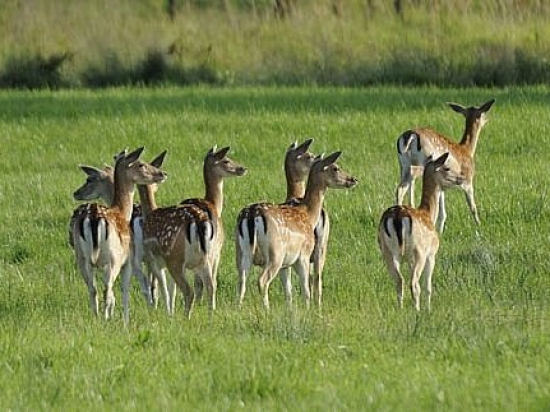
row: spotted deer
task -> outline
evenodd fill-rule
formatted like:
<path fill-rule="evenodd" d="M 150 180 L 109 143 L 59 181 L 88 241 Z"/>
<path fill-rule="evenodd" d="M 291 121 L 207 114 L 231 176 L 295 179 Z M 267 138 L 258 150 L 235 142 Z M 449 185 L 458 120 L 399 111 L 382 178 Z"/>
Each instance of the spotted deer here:
<path fill-rule="evenodd" d="M 160 268 L 167 267 L 176 284 L 183 293 L 185 302 L 185 314 L 189 319 L 195 300 L 195 291 L 186 277 L 186 270 L 195 272 L 195 286 L 198 298 L 202 293 L 202 286 L 206 287 L 210 312 L 216 309 L 217 272 L 224 236 L 223 224 L 221 218 L 223 206 L 223 183 L 225 177 L 242 176 L 246 173 L 246 168 L 237 164 L 227 156 L 229 146 L 219 150 L 211 149 L 207 154 L 204 160 L 203 173 L 205 185 L 205 197 L 185 200 L 177 206 L 157 207 L 152 192 L 144 191 L 141 199 L 144 215 L 144 243 L 148 261 L 152 262 L 152 270 L 157 272 Z"/>
<path fill-rule="evenodd" d="M 166 174 L 154 166 L 138 159 L 143 151 L 143 147 L 128 154 L 120 155 L 115 164 L 113 200 L 111 207 L 95 203 L 88 204 L 85 212 L 77 216 L 75 220 L 72 233 L 75 257 L 84 280 L 88 287 L 91 309 L 96 316 L 99 312 L 98 299 L 93 270 L 95 268 L 103 270 L 104 296 L 104 318 L 108 319 L 112 316 L 115 303 L 115 297 L 113 291 L 113 286 L 122 269 L 123 275 L 122 283 L 124 316 L 125 324 L 129 323 L 129 285 L 131 273 L 131 240 L 129 223 L 131 218 L 135 184 L 149 184 L 163 182 L 166 178 Z"/>
<path fill-rule="evenodd" d="M 439 237 L 434 225 L 436 220 L 440 196 L 444 189 L 461 184 L 466 177 L 447 164 L 451 159 L 449 152 L 444 154 L 434 160 L 429 156 L 423 168 L 423 182 L 421 202 L 418 208 L 405 205 L 396 205 L 391 207 L 384 212 L 381 218 L 378 231 L 378 242 L 383 258 L 388 270 L 396 285 L 398 305 L 402 308 L 403 302 L 403 278 L 400 267 L 403 261 L 407 260 L 411 269 L 411 281 L 410 286 L 415 308 L 420 311 L 420 292 L 419 279 L 424 272 L 427 304 L 429 311 L 432 291 L 432 277 L 436 256 L 439 246 Z"/>
<path fill-rule="evenodd" d="M 284 166 L 287 189 L 285 202 L 288 204 L 297 204 L 303 199 L 308 175 L 315 158 L 315 156 L 308 150 L 314 139 L 308 139 L 301 144 L 293 143 L 287 150 L 285 157 Z M 314 266 L 313 287 L 313 291 L 317 296 L 319 306 L 321 302 L 322 282 L 321 282 L 325 259 L 330 226 L 328 216 L 324 208 L 322 209 L 320 218 L 314 230 L 315 238 L 315 245 L 311 260 Z M 292 304 L 292 288 L 290 274 L 290 267 L 284 268 L 280 271 L 280 276 L 287 302 Z M 238 222 L 254 218 L 258 213 L 263 203 L 256 203 L 248 206 L 242 209 L 237 220 Z M 254 253 L 258 252 L 257 246 Z"/>
<path fill-rule="evenodd" d="M 430 156 L 437 157 L 447 152 L 449 153 L 448 167 L 465 177 L 459 187 L 464 191 L 471 214 L 475 222 L 479 225 L 480 221 L 474 197 L 474 187 L 473 182 L 475 170 L 474 158 L 481 130 L 488 121 L 486 115 L 496 100 L 492 99 L 478 107 L 473 106 L 466 108 L 456 103 L 449 103 L 450 107 L 456 112 L 463 115 L 465 119 L 465 126 L 461 141 L 457 143 L 436 131 L 426 128 L 420 128 L 408 130 L 401 134 L 397 141 L 397 149 L 401 175 L 401 180 L 398 186 L 396 196 L 398 204 L 403 204 L 405 195 L 408 191 L 410 195 L 410 204 L 414 207 L 414 180 L 422 174 L 424 160 Z M 439 232 L 443 233 L 446 217 L 444 192 L 440 192 L 439 209 L 437 217 L 437 227 Z"/>
<path fill-rule="evenodd" d="M 265 308 L 269 309 L 269 285 L 282 268 L 292 267 L 299 276 L 305 304 L 309 307 L 310 297 L 309 275 L 310 261 L 315 245 L 314 229 L 319 220 L 327 188 L 351 188 L 357 184 L 357 179 L 346 173 L 335 163 L 342 152 L 336 152 L 323 159 L 317 159 L 311 167 L 303 200 L 297 204 L 262 204 L 252 219 L 238 219 L 236 230 L 236 258 L 238 273 L 238 301 L 242 304 L 246 288 L 246 278 L 253 265 L 261 266 L 262 272 L 258 281 L 258 286 Z"/>
<path fill-rule="evenodd" d="M 132 270 L 140 285 L 142 293 L 147 303 L 156 307 L 158 303 L 158 292 L 157 283 L 160 281 L 166 305 L 168 309 L 170 302 L 164 271 L 162 271 L 162 279 L 157 280 L 156 277 L 145 276 L 142 269 L 144 261 L 143 242 L 143 236 L 142 232 L 143 222 L 141 207 L 139 203 L 134 203 L 130 225 L 132 240 Z M 79 167 L 86 173 L 87 178 L 84 184 L 76 190 L 73 194 L 74 199 L 78 201 L 92 201 L 100 199 L 104 201 L 108 206 L 112 205 L 114 194 L 114 169 L 110 166 L 104 166 L 101 170 L 92 166 L 82 165 Z M 79 215 L 86 212 L 89 204 L 82 204 L 74 212 L 69 227 L 69 240 L 72 247 L 72 233 L 74 229 L 74 222 Z M 162 165 L 166 154 L 165 150 L 150 163 L 159 169 Z M 151 190 L 157 191 L 158 184 L 151 184 Z M 124 151 L 114 157 L 116 162 L 117 157 L 126 152 Z"/>

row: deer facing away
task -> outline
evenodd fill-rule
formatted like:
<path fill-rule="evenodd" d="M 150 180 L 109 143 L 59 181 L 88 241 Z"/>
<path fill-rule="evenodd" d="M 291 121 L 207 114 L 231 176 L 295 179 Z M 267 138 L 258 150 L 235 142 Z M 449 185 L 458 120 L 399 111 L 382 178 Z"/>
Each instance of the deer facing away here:
<path fill-rule="evenodd" d="M 315 246 L 314 229 L 319 220 L 327 188 L 351 188 L 357 184 L 357 179 L 346 173 L 335 163 L 341 153 L 336 152 L 323 159 L 317 159 L 311 167 L 303 201 L 296 204 L 261 204 L 253 219 L 242 219 L 237 222 L 236 235 L 236 258 L 238 273 L 238 297 L 241 304 L 246 288 L 246 278 L 253 265 L 261 266 L 262 270 L 258 283 L 264 306 L 269 309 L 269 285 L 282 268 L 293 267 L 300 279 L 302 292 L 306 305 L 309 306 L 310 298 L 309 273 L 311 256 Z"/>
<path fill-rule="evenodd" d="M 419 280 L 423 272 L 426 289 L 427 307 L 429 311 L 432 291 L 432 277 L 436 256 L 439 246 L 439 237 L 434 225 L 437 214 L 438 204 L 442 191 L 446 188 L 461 184 L 464 179 L 463 175 L 457 174 L 454 169 L 446 164 L 450 159 L 450 155 L 446 153 L 436 159 L 428 158 L 423 169 L 423 182 L 421 203 L 417 209 L 410 206 L 402 205 L 392 206 L 384 212 L 381 218 L 378 231 L 378 242 L 383 258 L 388 270 L 396 285 L 398 305 L 402 308 L 403 300 L 403 277 L 401 273 L 401 263 L 407 260 L 411 269 L 411 291 L 415 308 L 420 311 L 420 289 Z"/>
<path fill-rule="evenodd" d="M 459 186 L 464 192 L 473 220 L 479 225 L 480 221 L 474 196 L 474 186 L 473 182 L 475 170 L 474 158 L 480 133 L 487 121 L 486 113 L 490 110 L 496 99 L 492 99 L 478 107 L 473 106 L 466 108 L 456 103 L 449 103 L 450 107 L 456 112 L 463 115 L 465 119 L 465 127 L 461 141 L 457 143 L 436 131 L 426 128 L 420 128 L 408 130 L 401 134 L 397 141 L 397 148 L 401 179 L 396 192 L 397 204 L 403 204 L 404 198 L 408 190 L 410 197 L 410 204 L 414 207 L 414 181 L 416 177 L 422 176 L 423 163 L 429 156 L 438 157 L 445 153 L 449 153 L 447 164 L 455 173 L 463 175 L 464 179 Z M 437 216 L 437 226 L 439 233 L 443 232 L 446 218 L 444 192 L 440 192 L 439 209 Z"/>
<path fill-rule="evenodd" d="M 135 184 L 147 184 L 160 183 L 166 179 L 166 174 L 154 166 L 144 162 L 139 159 L 144 148 L 139 148 L 131 153 L 120 155 L 115 164 L 114 173 L 114 191 L 112 206 L 107 206 L 94 203 L 88 204 L 86 211 L 77 216 L 74 222 L 72 236 L 76 260 L 84 280 L 88 286 L 91 308 L 94 314 L 98 314 L 98 300 L 93 271 L 95 267 L 103 271 L 104 295 L 104 316 L 106 320 L 112 316 L 115 303 L 115 297 L 113 291 L 113 286 L 121 270 L 123 271 L 122 287 L 123 292 L 124 319 L 127 325 L 129 318 L 129 285 L 131 273 L 130 257 L 131 253 L 130 221 L 132 212 L 133 197 Z"/>
<path fill-rule="evenodd" d="M 285 204 L 298 204 L 304 197 L 307 178 L 315 157 L 309 150 L 311 144 L 314 139 L 308 139 L 300 144 L 294 143 L 288 148 L 285 157 L 284 166 L 287 188 Z M 313 282 L 311 282 L 313 287 L 313 293 L 317 295 L 317 300 L 319 305 L 321 304 L 322 278 L 322 272 L 324 265 L 330 227 L 328 215 L 323 208 L 320 217 L 314 231 L 315 239 L 315 247 L 311 258 L 314 268 Z M 237 229 L 242 233 L 242 225 L 248 225 L 259 214 L 261 209 L 265 203 L 256 203 L 248 206 L 242 209 L 237 219 Z M 280 276 L 288 305 L 292 304 L 292 288 L 290 274 L 290 267 L 281 269 Z M 239 303 L 242 304 L 244 296 L 238 296 Z M 246 288 L 243 288 L 241 293 L 245 293 Z M 254 253 L 258 253 L 257 246 Z"/>
<path fill-rule="evenodd" d="M 170 306 L 170 299 L 166 284 L 165 275 L 162 271 L 163 278 L 159 280 L 151 276 L 146 277 L 142 269 L 144 261 L 143 240 L 142 228 L 143 226 L 143 219 L 140 205 L 134 202 L 130 224 L 132 240 L 132 270 L 136 277 L 140 285 L 142 293 L 147 303 L 156 307 L 158 303 L 158 295 L 157 286 L 158 280 L 164 286 L 163 291 L 164 298 L 167 308 Z M 96 168 L 91 166 L 81 165 L 81 169 L 86 173 L 87 178 L 84 184 L 76 190 L 73 194 L 74 199 L 80 201 L 92 201 L 100 199 L 104 201 L 108 206 L 112 206 L 114 194 L 114 169 L 110 166 L 105 166 L 101 169 Z M 69 227 L 70 228 L 69 239 L 71 246 L 73 246 L 72 233 L 74 229 L 74 222 L 79 215 L 86 212 L 89 204 L 83 204 L 78 207 L 73 214 Z M 166 154 L 166 150 L 151 161 L 152 165 L 158 168 L 162 166 Z M 151 190 L 157 191 L 158 184 L 151 184 Z M 119 155 L 115 155 L 115 160 Z"/>

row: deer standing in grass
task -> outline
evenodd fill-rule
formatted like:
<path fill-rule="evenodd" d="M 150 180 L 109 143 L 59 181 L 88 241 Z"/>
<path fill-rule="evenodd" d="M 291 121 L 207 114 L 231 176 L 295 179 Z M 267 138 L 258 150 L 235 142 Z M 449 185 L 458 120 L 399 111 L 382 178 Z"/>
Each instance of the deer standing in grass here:
<path fill-rule="evenodd" d="M 170 306 L 170 300 L 164 271 L 161 271 L 162 278 L 158 279 L 150 276 L 146 277 L 142 269 L 144 261 L 143 240 L 143 235 L 142 231 L 143 223 L 143 219 L 140 205 L 134 202 L 130 224 L 132 240 L 132 269 L 139 283 L 144 297 L 148 304 L 152 305 L 156 308 L 158 304 L 158 291 L 157 284 L 160 282 L 166 306 L 168 309 Z M 73 194 L 74 199 L 80 201 L 91 201 L 101 199 L 109 206 L 113 204 L 114 190 L 114 169 L 110 166 L 104 166 L 101 170 L 92 166 L 80 165 L 81 169 L 86 173 L 87 178 L 84 184 L 76 190 Z M 83 204 L 76 209 L 70 223 L 70 231 L 69 238 L 71 246 L 73 246 L 72 233 L 74 229 L 74 221 L 81 213 L 85 213 L 90 204 Z M 162 166 L 167 151 L 165 151 L 151 161 L 152 165 L 158 168 Z M 159 184 L 152 184 L 150 189 L 156 192 Z M 115 156 L 115 160 L 120 154 Z"/>
<path fill-rule="evenodd" d="M 90 304 L 93 313 L 97 315 L 99 310 L 97 293 L 93 271 L 94 267 L 103 270 L 104 294 L 104 318 L 108 319 L 112 316 L 115 303 L 115 297 L 113 291 L 114 284 L 121 270 L 123 271 L 122 288 L 123 296 L 124 318 L 126 325 L 129 321 L 129 285 L 131 273 L 131 246 L 130 223 L 132 212 L 134 190 L 136 184 L 147 184 L 160 183 L 166 179 L 166 174 L 154 166 L 138 159 L 144 148 L 140 148 L 129 154 L 122 154 L 115 163 L 113 201 L 110 207 L 94 203 L 88 204 L 85 210 L 75 218 L 72 233 L 72 242 L 78 266 L 89 290 Z"/>
<path fill-rule="evenodd" d="M 238 285 L 239 304 L 242 304 L 246 287 L 246 278 L 253 264 L 263 268 L 258 283 L 264 306 L 269 309 L 269 285 L 282 268 L 293 267 L 300 279 L 302 293 L 306 304 L 309 308 L 310 296 L 309 274 L 310 261 L 315 245 L 314 229 L 319 220 L 327 188 L 351 188 L 357 184 L 357 179 L 346 173 L 335 163 L 341 153 L 336 152 L 323 159 L 317 159 L 311 167 L 303 201 L 297 204 L 261 204 L 253 219 L 241 219 L 237 221 L 236 236 L 236 259 L 239 278 Z"/>
<path fill-rule="evenodd" d="M 314 139 L 309 139 L 299 145 L 294 142 L 286 151 L 284 166 L 287 188 L 285 204 L 298 204 L 304 197 L 307 178 L 315 157 L 309 150 L 311 144 Z M 328 215 L 323 208 L 320 217 L 314 231 L 315 237 L 315 245 L 311 260 L 314 266 L 313 274 L 313 294 L 317 294 L 317 301 L 320 306 L 321 302 L 322 286 L 322 271 L 323 271 L 330 228 Z M 246 225 L 257 216 L 261 208 L 266 203 L 256 203 L 248 206 L 242 209 L 237 220 L 237 229 L 242 233 L 242 225 Z M 280 271 L 280 276 L 287 302 L 292 304 L 292 289 L 290 273 L 290 267 L 284 268 Z M 254 253 L 258 253 L 257 246 Z"/>
<path fill-rule="evenodd" d="M 465 128 L 461 141 L 457 143 L 436 131 L 426 128 L 420 128 L 408 130 L 401 134 L 397 141 L 398 158 L 401 172 L 401 180 L 397 189 L 397 204 L 402 204 L 406 193 L 410 192 L 410 204 L 414 207 L 414 181 L 416 177 L 422 176 L 423 164 L 428 156 L 438 157 L 445 153 L 449 153 L 448 167 L 464 176 L 463 182 L 459 185 L 464 192 L 470 211 L 475 222 L 479 225 L 480 221 L 474 196 L 474 187 L 473 182 L 475 170 L 474 158 L 480 133 L 483 127 L 488 121 L 486 115 L 496 100 L 492 99 L 478 107 L 466 107 L 453 103 L 448 104 L 456 112 L 462 114 L 465 118 Z M 443 233 L 446 217 L 444 193 L 440 192 L 439 209 L 437 216 L 437 227 L 439 232 Z"/>
<path fill-rule="evenodd" d="M 221 217 L 223 206 L 223 182 L 225 177 L 242 176 L 246 173 L 246 169 L 227 157 L 229 146 L 219 150 L 211 149 L 204 159 L 203 173 L 206 193 L 204 199 L 188 199 L 176 206 L 157 208 L 153 194 L 149 191 L 140 192 L 144 216 L 144 244 L 148 262 L 152 262 L 151 270 L 157 271 L 166 266 L 177 285 L 183 293 L 185 302 L 185 314 L 189 319 L 195 300 L 195 291 L 186 277 L 186 270 L 195 271 L 195 285 L 198 299 L 202 294 L 202 287 L 206 287 L 211 313 L 216 307 L 217 273 L 221 251 L 224 240 L 224 231 Z M 174 309 L 174 299 L 172 299 L 172 314 Z"/>
<path fill-rule="evenodd" d="M 400 267 L 403 260 L 407 260 L 411 269 L 411 292 L 416 310 L 420 310 L 420 291 L 419 279 L 424 272 L 427 300 L 427 308 L 430 309 L 430 305 L 432 289 L 432 277 L 436 256 L 439 246 L 439 237 L 434 225 L 437 215 L 439 198 L 444 189 L 461 184 L 465 177 L 446 164 L 451 158 L 448 152 L 434 160 L 430 156 L 424 165 L 422 195 L 420 206 L 416 209 L 410 206 L 402 205 L 397 205 L 388 209 L 383 213 L 378 230 L 378 242 L 385 263 L 391 276 L 395 280 L 398 304 L 401 308 L 403 304 L 403 278 Z"/>

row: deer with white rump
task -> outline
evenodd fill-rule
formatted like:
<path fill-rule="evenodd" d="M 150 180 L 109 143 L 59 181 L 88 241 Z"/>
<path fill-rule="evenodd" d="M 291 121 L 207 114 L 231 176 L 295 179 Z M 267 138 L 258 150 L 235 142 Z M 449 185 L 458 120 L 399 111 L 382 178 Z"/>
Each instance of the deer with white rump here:
<path fill-rule="evenodd" d="M 304 197 L 307 179 L 312 165 L 315 159 L 315 155 L 308 151 L 313 139 L 310 138 L 299 145 L 295 142 L 288 148 L 285 156 L 284 167 L 287 189 L 286 198 L 285 202 L 288 204 L 298 204 Z M 315 245 L 311 260 L 314 267 L 313 272 L 312 293 L 316 295 L 318 304 L 321 305 L 322 285 L 322 273 L 324 266 L 330 227 L 330 223 L 328 215 L 322 208 L 319 220 L 314 230 L 315 240 Z M 261 208 L 264 203 L 256 203 L 248 206 L 242 209 L 237 220 L 238 223 L 237 228 L 242 236 L 243 225 L 253 224 L 253 220 L 260 212 Z M 290 267 L 284 268 L 280 271 L 281 281 L 288 304 L 292 304 L 292 289 L 290 273 Z M 246 286 L 243 286 L 242 293 L 245 294 Z M 242 303 L 242 299 L 239 295 L 239 302 Z M 258 253 L 257 246 L 254 253 Z"/>
<path fill-rule="evenodd" d="M 108 319 L 112 316 L 115 303 L 115 297 L 113 291 L 114 284 L 121 270 L 123 271 L 122 287 L 123 293 L 124 319 L 127 325 L 129 319 L 129 285 L 132 268 L 131 263 L 131 246 L 130 223 L 132 212 L 135 184 L 149 184 L 160 183 L 166 179 L 166 174 L 154 166 L 138 159 L 144 148 L 140 148 L 129 154 L 122 154 L 115 163 L 113 200 L 111 206 L 107 206 L 94 203 L 89 204 L 77 215 L 72 226 L 72 241 L 77 262 L 84 280 L 88 286 L 91 308 L 94 314 L 98 314 L 98 299 L 93 270 L 94 268 L 103 269 L 104 295 L 105 304 L 104 311 L 104 318 Z"/>
<path fill-rule="evenodd" d="M 157 284 L 160 282 L 167 309 L 170 307 L 170 300 L 166 282 L 166 277 L 163 270 L 162 273 L 163 277 L 159 279 L 150 276 L 146 277 L 142 269 L 144 261 L 143 240 L 143 235 L 142 231 L 143 223 L 143 219 L 140 204 L 134 202 L 130 224 L 132 240 L 132 270 L 139 283 L 146 302 L 156 308 L 158 303 L 158 297 Z M 74 199 L 80 201 L 92 201 L 100 199 L 104 201 L 107 206 L 111 206 L 113 202 L 114 190 L 114 169 L 110 166 L 104 166 L 101 170 L 92 166 L 82 165 L 79 167 L 86 173 L 87 178 L 84 184 L 76 190 L 73 194 Z M 74 229 L 74 222 L 81 213 L 85 213 L 90 204 L 83 204 L 74 211 L 70 224 L 70 231 L 69 238 L 71 246 L 73 246 L 72 233 Z M 166 150 L 151 161 L 151 165 L 160 168 L 164 161 Z M 151 184 L 150 190 L 157 190 L 159 184 Z M 115 156 L 115 160 L 122 154 L 126 154 L 126 150 Z"/>
<path fill-rule="evenodd" d="M 388 270 L 396 285 L 398 305 L 402 308 L 403 302 L 403 278 L 400 267 L 402 262 L 406 260 L 411 268 L 411 292 L 416 310 L 420 310 L 420 295 L 421 291 L 419 283 L 420 276 L 424 273 L 427 299 L 427 307 L 429 311 L 432 291 L 432 277 L 436 256 L 439 246 L 439 237 L 434 225 L 438 209 L 438 202 L 444 189 L 461 184 L 465 177 L 447 165 L 450 159 L 450 155 L 446 153 L 434 160 L 430 156 L 424 165 L 422 195 L 420 206 L 416 209 L 410 206 L 402 205 L 393 206 L 384 212 L 380 221 L 378 232 L 378 242 L 383 258 Z"/>
<path fill-rule="evenodd" d="M 473 182 L 475 170 L 474 158 L 481 130 L 488 121 L 486 114 L 491 108 L 496 99 L 492 99 L 478 107 L 466 107 L 453 103 L 448 103 L 452 109 L 465 117 L 465 127 L 461 141 L 457 143 L 436 131 L 426 128 L 420 128 L 408 130 L 401 134 L 397 141 L 398 158 L 401 172 L 401 180 L 397 189 L 397 204 L 402 204 L 406 193 L 410 192 L 410 204 L 414 207 L 414 181 L 416 177 L 422 176 L 423 164 L 430 155 L 435 158 L 449 152 L 449 158 L 447 164 L 455 173 L 463 175 L 464 179 L 459 186 L 465 193 L 467 203 L 474 221 L 479 225 L 480 221 L 474 196 L 474 187 Z M 440 192 L 439 209 L 437 216 L 437 226 L 439 233 L 443 232 L 446 217 L 444 193 Z"/>
<path fill-rule="evenodd" d="M 292 267 L 300 277 L 301 288 L 305 303 L 309 308 L 310 298 L 309 273 L 311 256 L 315 246 L 314 230 L 319 220 L 327 188 L 351 188 L 357 184 L 357 179 L 346 173 L 335 163 L 341 153 L 336 152 L 323 159 L 317 159 L 311 167 L 303 201 L 296 204 L 261 204 L 253 220 L 241 218 L 237 221 L 236 236 L 236 258 L 238 273 L 238 298 L 241 305 L 246 286 L 246 278 L 253 265 L 261 266 L 262 272 L 258 281 L 259 290 L 265 307 L 269 309 L 269 287 L 274 278 L 282 268 Z"/>
<path fill-rule="evenodd" d="M 209 151 L 204 159 L 203 174 L 205 185 L 205 197 L 201 199 L 189 199 L 176 206 L 164 207 L 157 207 L 152 192 L 139 189 L 144 216 L 144 243 L 147 262 L 151 264 L 151 271 L 157 272 L 166 266 L 177 285 L 183 293 L 185 302 L 185 314 L 189 319 L 195 300 L 195 291 L 186 277 L 186 270 L 195 271 L 195 281 L 196 295 L 200 298 L 203 286 L 207 289 L 209 310 L 212 312 L 216 307 L 217 273 L 224 237 L 223 224 L 221 218 L 223 206 L 223 182 L 225 177 L 242 176 L 246 173 L 246 169 L 227 157 L 229 146 L 218 150 L 214 148 Z M 174 309 L 174 299 L 172 299 L 172 314 Z"/>

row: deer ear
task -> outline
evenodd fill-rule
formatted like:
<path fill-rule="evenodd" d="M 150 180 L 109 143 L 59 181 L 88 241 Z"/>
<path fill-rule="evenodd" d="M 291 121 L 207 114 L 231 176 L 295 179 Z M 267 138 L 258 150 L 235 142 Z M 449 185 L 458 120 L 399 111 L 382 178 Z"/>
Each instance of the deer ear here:
<path fill-rule="evenodd" d="M 113 156 L 113 161 L 114 159 L 115 163 L 120 159 L 126 156 L 128 152 L 128 148 L 126 146 L 126 148 L 122 150 L 122 151 L 118 153 Z"/>
<path fill-rule="evenodd" d="M 458 104 L 454 103 L 447 103 L 451 109 L 452 109 L 456 112 L 461 114 L 465 114 L 466 109 L 462 106 Z"/>
<path fill-rule="evenodd" d="M 227 154 L 229 152 L 230 148 L 229 146 L 221 149 L 214 153 L 215 159 L 218 161 L 222 160 Z"/>
<path fill-rule="evenodd" d="M 325 169 L 329 166 L 336 162 L 336 160 L 340 157 L 341 153 L 342 152 L 338 151 L 331 154 L 322 160 L 323 164 L 323 168 Z"/>
<path fill-rule="evenodd" d="M 485 112 L 489 111 L 494 103 L 495 103 L 496 99 L 494 98 L 485 103 L 481 106 L 480 106 L 479 110 L 483 112 Z"/>
<path fill-rule="evenodd" d="M 313 138 L 309 138 L 297 147 L 296 150 L 300 155 L 304 154 L 309 148 L 313 141 Z"/>
<path fill-rule="evenodd" d="M 165 157 L 167 153 L 167 150 L 164 150 L 164 151 L 152 160 L 150 164 L 157 168 L 160 168 L 162 165 L 164 161 Z"/>
<path fill-rule="evenodd" d="M 95 176 L 99 175 L 101 171 L 98 169 L 92 166 L 82 165 L 78 166 L 89 176 Z"/>
<path fill-rule="evenodd" d="M 144 149 L 144 147 L 141 147 L 128 154 L 122 159 L 126 164 L 130 164 L 138 160 Z"/>

